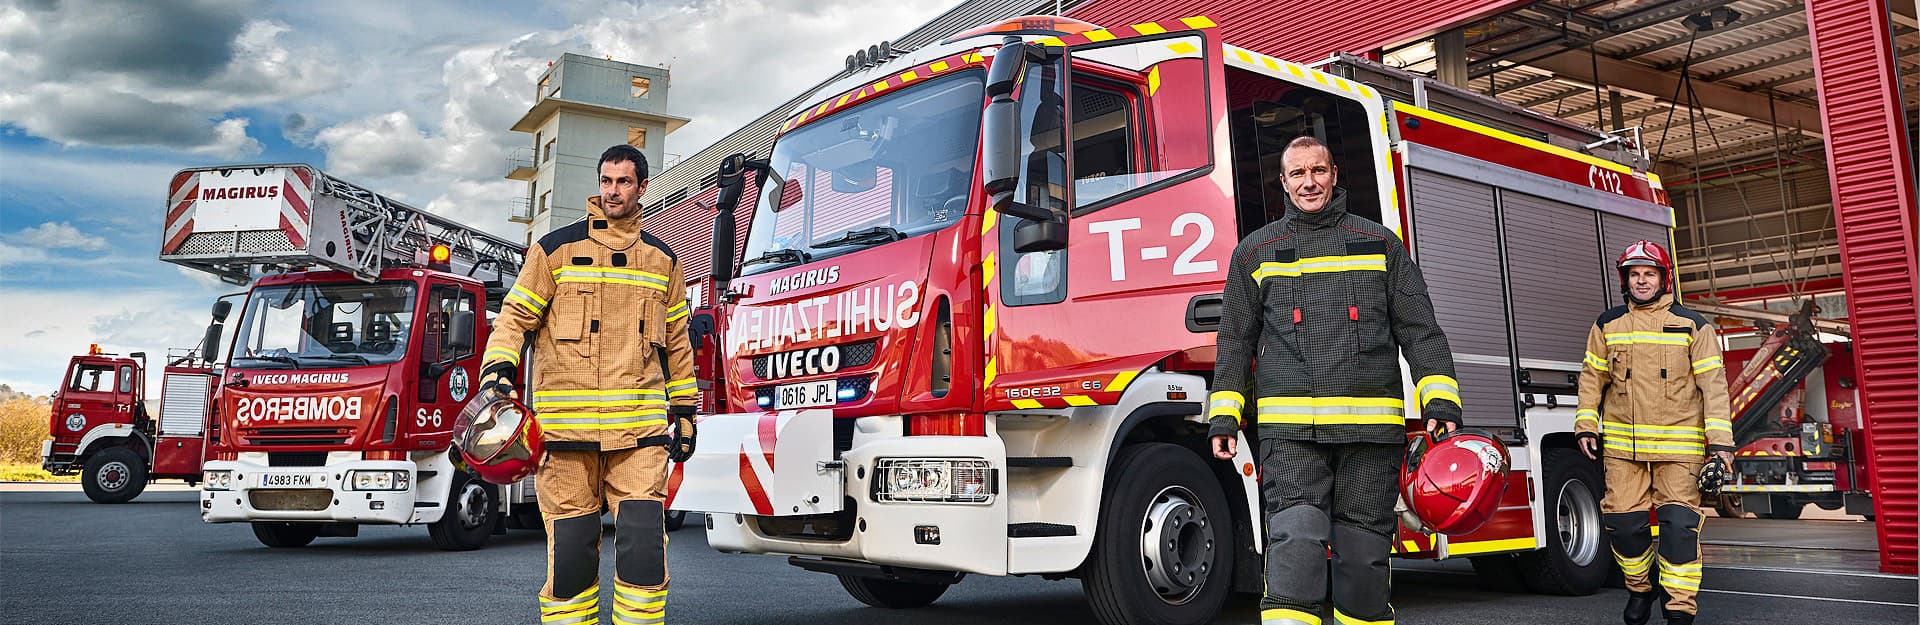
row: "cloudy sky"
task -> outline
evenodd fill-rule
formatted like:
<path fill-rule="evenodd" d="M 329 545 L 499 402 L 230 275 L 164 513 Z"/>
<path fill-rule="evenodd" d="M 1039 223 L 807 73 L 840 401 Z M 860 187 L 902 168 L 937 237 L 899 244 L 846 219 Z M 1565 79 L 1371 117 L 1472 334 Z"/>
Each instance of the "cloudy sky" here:
<path fill-rule="evenodd" d="M 524 183 L 504 180 L 504 156 L 532 139 L 506 129 L 530 106 L 534 82 L 547 63 L 565 51 L 672 68 L 672 113 L 694 120 L 667 139 L 666 152 L 688 156 L 837 70 L 851 49 L 905 33 L 958 3 L 954 0 L 677 0 L 493 2 L 336 0 L 324 3 L 274 3 L 231 0 L 92 2 L 0 0 L 0 308 L 0 382 L 37 394 L 51 390 L 70 356 L 97 342 L 109 351 L 161 353 L 198 342 L 213 298 L 238 289 L 156 260 L 167 180 L 187 166 L 301 161 L 403 200 L 508 235 L 522 230 L 505 219 L 509 198 L 524 192 Z"/>

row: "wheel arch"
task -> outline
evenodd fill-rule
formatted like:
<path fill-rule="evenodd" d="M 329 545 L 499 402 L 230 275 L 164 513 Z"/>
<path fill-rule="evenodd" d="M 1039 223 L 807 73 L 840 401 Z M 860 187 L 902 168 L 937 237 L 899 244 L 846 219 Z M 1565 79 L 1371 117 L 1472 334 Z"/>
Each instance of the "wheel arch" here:
<path fill-rule="evenodd" d="M 1108 483 L 1114 478 L 1113 467 L 1124 447 L 1143 443 L 1162 442 L 1177 445 L 1197 455 L 1220 486 L 1232 511 L 1232 531 L 1238 543 L 1234 551 L 1233 582 L 1235 591 L 1256 591 L 1263 586 L 1263 563 L 1259 538 L 1260 505 L 1257 472 L 1246 476 L 1236 469 L 1253 460 L 1252 440 L 1243 432 L 1238 435 L 1238 455 L 1232 463 L 1213 459 L 1207 423 L 1194 420 L 1204 411 L 1204 403 L 1167 401 L 1144 404 L 1132 412 L 1115 431 L 1104 472 Z"/>

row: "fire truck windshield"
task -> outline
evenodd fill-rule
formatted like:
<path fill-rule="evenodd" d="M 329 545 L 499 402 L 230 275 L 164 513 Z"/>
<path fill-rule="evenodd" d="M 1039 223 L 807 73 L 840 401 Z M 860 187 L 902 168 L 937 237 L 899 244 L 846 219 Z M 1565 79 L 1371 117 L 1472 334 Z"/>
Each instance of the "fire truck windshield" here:
<path fill-rule="evenodd" d="M 743 255 L 742 274 L 752 274 L 853 251 L 938 230 L 959 221 L 966 210 L 972 190 L 984 90 L 982 73 L 974 69 L 902 89 L 812 122 L 777 139 L 770 165 L 787 182 L 763 189 Z"/>
<path fill-rule="evenodd" d="M 291 284 L 257 288 L 251 295 L 235 339 L 230 366 L 237 368 L 308 368 L 356 366 L 396 362 L 405 356 L 415 303 L 415 286 L 409 282 L 349 283 Z"/>

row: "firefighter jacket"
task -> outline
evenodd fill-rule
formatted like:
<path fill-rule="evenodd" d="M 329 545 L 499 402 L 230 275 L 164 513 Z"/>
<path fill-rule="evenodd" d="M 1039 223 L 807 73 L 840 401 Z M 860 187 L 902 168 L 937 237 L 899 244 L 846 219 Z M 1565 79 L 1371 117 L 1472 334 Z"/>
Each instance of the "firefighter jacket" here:
<path fill-rule="evenodd" d="M 1337 187 L 1325 210 L 1308 215 L 1289 204 L 1285 215 L 1239 242 L 1231 256 L 1218 335 L 1218 354 L 1209 408 L 1211 435 L 1231 434 L 1250 419 L 1257 423 L 1259 436 L 1328 443 L 1404 443 L 1406 410 L 1399 358 L 1403 352 L 1415 378 L 1416 403 L 1423 417 L 1458 422 L 1461 403 L 1450 348 L 1437 320 L 1422 276 L 1399 237 L 1381 225 L 1347 213 L 1348 194 Z"/>
<path fill-rule="evenodd" d="M 524 266 L 501 307 L 483 358 L 486 365 L 505 360 L 519 367 L 524 347 L 531 341 L 532 393 L 529 399 L 549 448 L 613 451 L 663 441 L 671 414 L 692 414 L 697 393 L 687 328 L 689 310 L 677 257 L 663 241 L 643 231 L 640 217 L 609 221 L 594 196 L 586 218 L 548 233 L 528 250 Z"/>
<path fill-rule="evenodd" d="M 1650 303 L 1623 305 L 1603 312 L 1589 332 L 1580 381 L 1575 434 L 1599 434 L 1606 456 L 1637 461 L 1703 462 L 1709 451 L 1734 451 L 1725 372 L 1715 330 L 1702 315 L 1674 302 L 1670 293 Z"/>

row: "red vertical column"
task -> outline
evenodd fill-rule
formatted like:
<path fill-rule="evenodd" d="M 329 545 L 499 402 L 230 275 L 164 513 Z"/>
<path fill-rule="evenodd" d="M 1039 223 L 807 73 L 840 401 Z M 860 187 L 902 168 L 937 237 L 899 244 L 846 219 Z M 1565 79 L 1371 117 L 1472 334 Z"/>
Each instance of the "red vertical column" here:
<path fill-rule="evenodd" d="M 1920 297 L 1920 269 L 1916 269 L 1916 219 L 1914 161 L 1907 145 L 1887 0 L 1807 0 L 1807 19 L 1824 119 L 1831 180 L 1859 383 L 1861 413 L 1866 423 L 1882 571 L 1912 574 L 1916 569 L 1916 511 L 1920 505 L 1920 383 L 1920 325 L 1915 306 Z"/>

